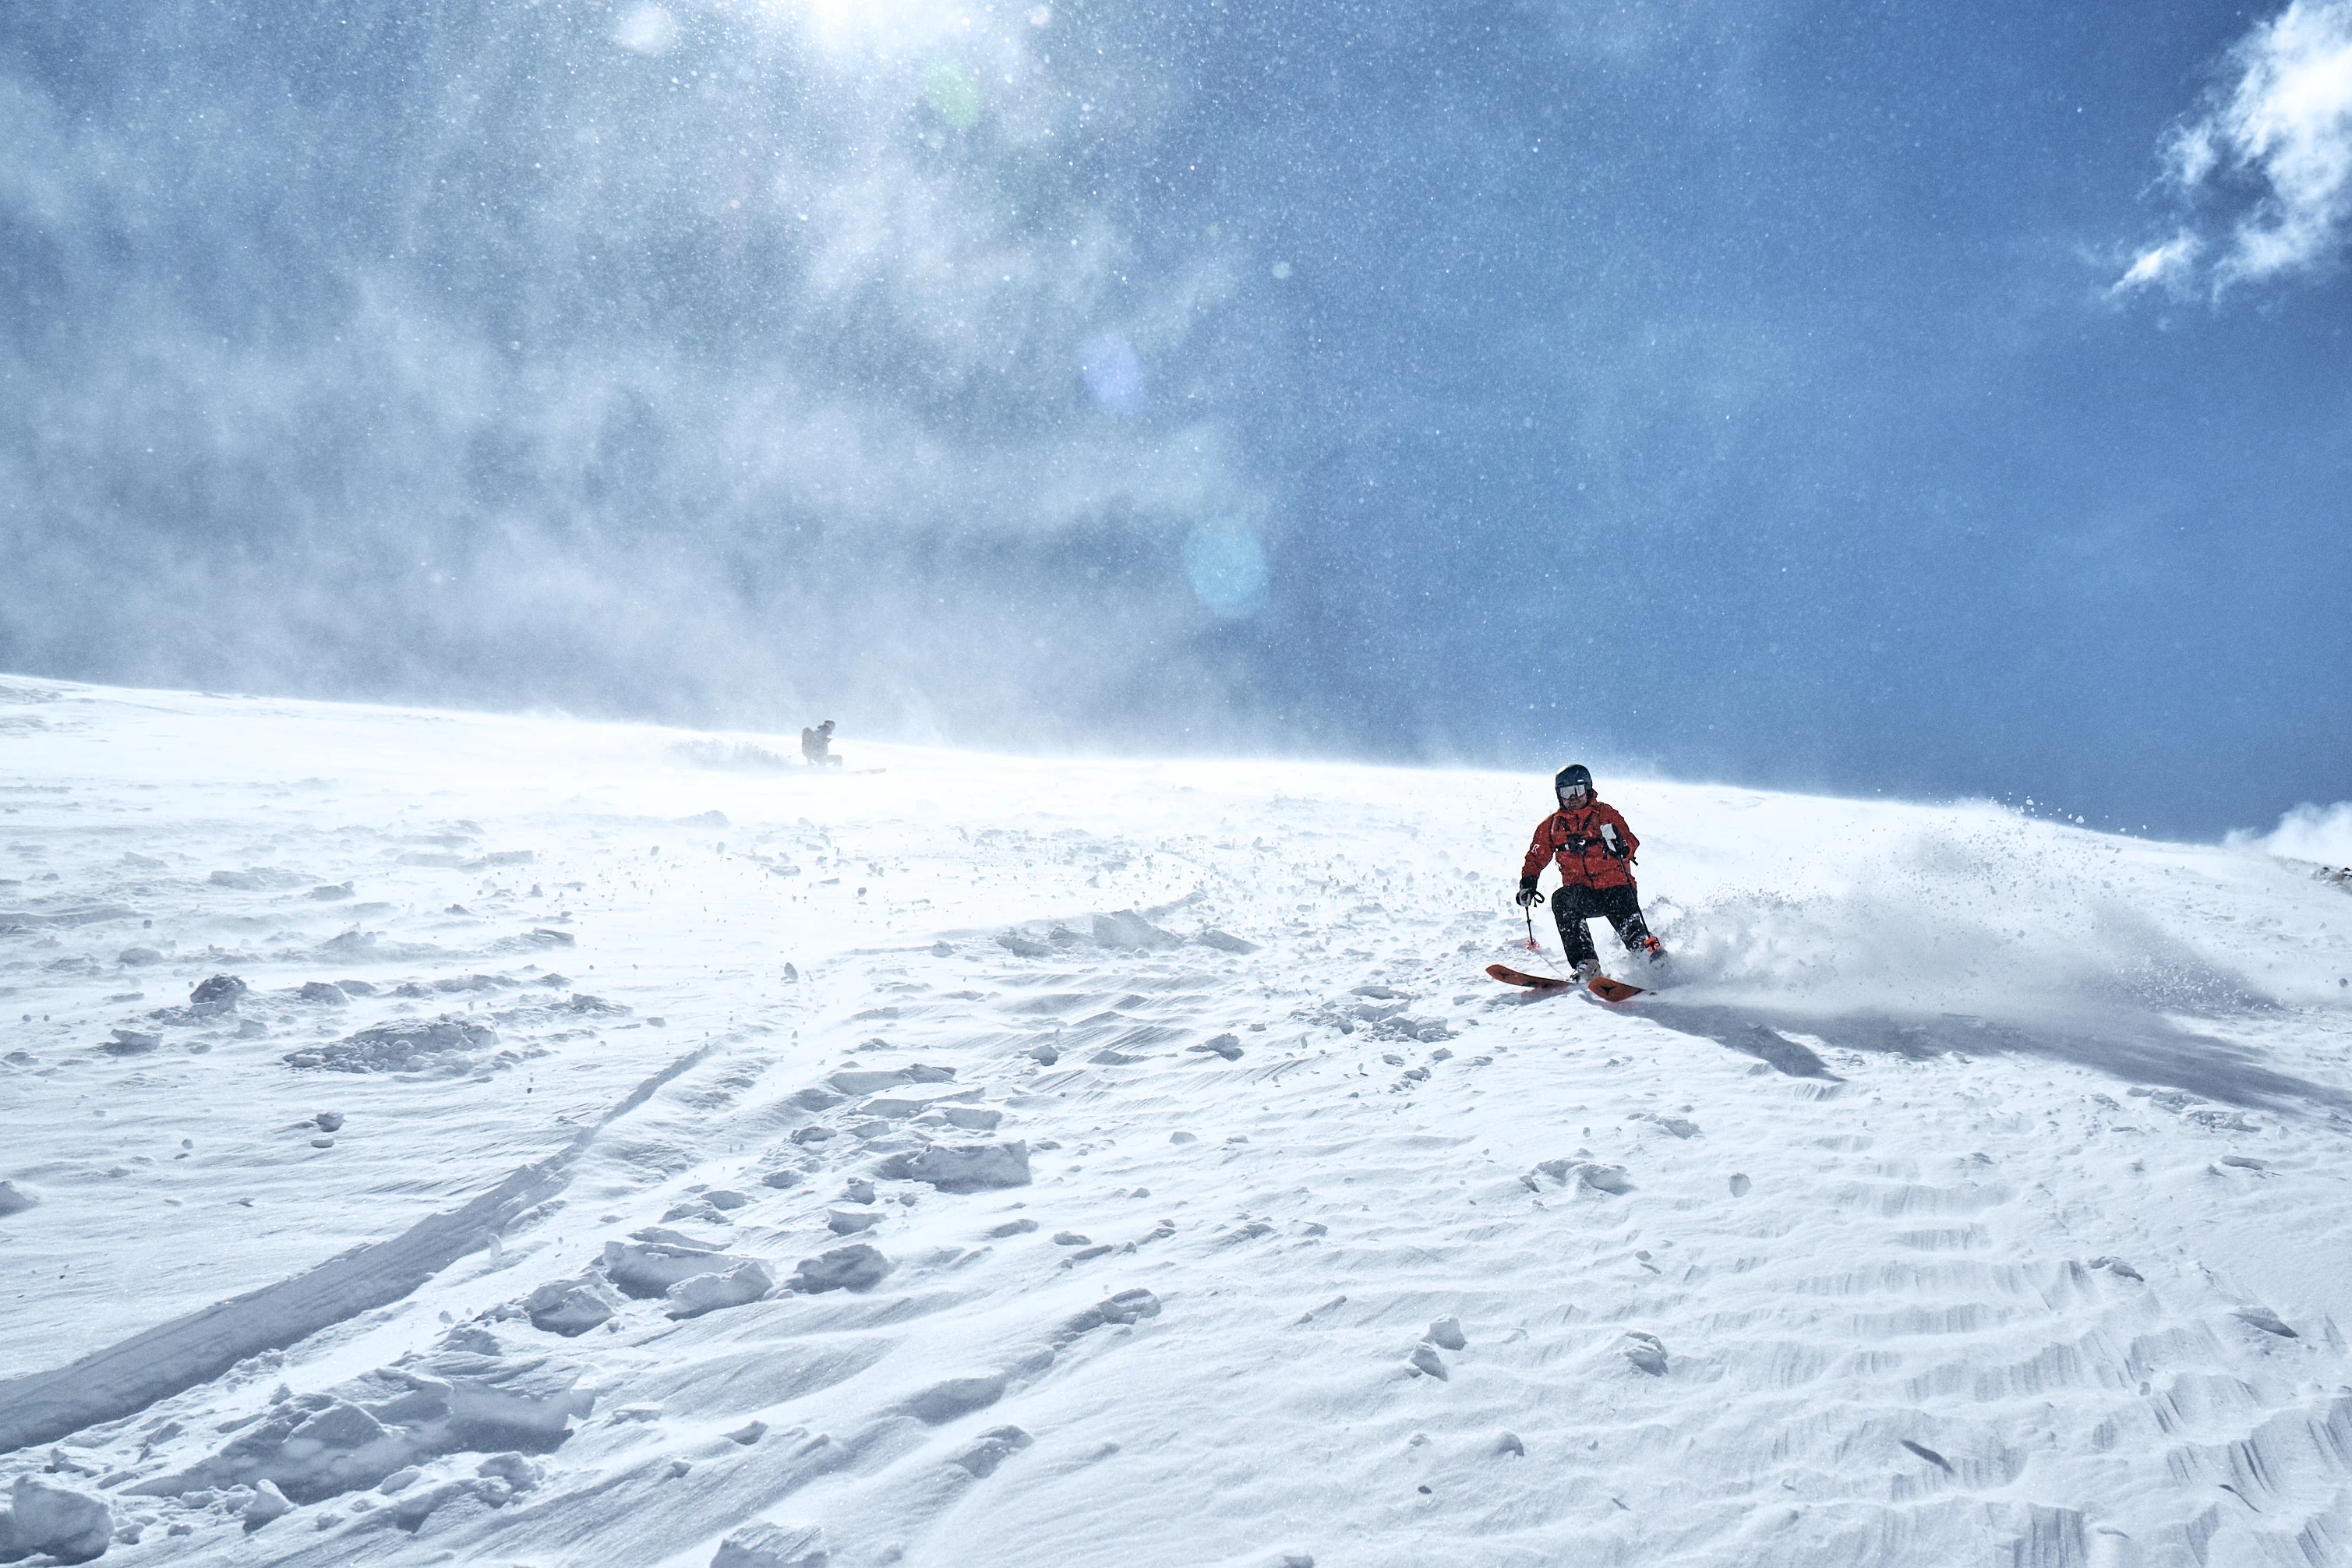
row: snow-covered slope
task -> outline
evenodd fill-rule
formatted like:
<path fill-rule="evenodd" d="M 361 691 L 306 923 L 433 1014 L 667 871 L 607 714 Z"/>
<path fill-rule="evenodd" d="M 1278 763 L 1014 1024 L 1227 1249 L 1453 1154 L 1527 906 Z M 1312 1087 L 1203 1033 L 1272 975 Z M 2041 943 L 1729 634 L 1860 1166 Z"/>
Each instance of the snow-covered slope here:
<path fill-rule="evenodd" d="M 2322 1563 L 2352 1555 L 2352 1225 L 2343 1159 L 2352 1124 L 2352 905 L 2344 890 L 2258 851 L 2117 840 L 1969 804 L 1935 808 L 1602 778 L 1643 839 L 1643 889 L 1678 963 L 1673 990 L 1626 1007 L 1503 990 L 1480 972 L 1524 945 L 1510 891 L 1544 779 L 1279 763 L 1043 762 L 847 743 L 840 773 L 773 765 L 782 739 L 0 681 L 0 1485 L 21 1477 L 19 1524 L 67 1541 L 77 1493 L 110 1507 L 110 1563 L 866 1564 Z M 216 974 L 244 994 L 192 1004 Z"/>

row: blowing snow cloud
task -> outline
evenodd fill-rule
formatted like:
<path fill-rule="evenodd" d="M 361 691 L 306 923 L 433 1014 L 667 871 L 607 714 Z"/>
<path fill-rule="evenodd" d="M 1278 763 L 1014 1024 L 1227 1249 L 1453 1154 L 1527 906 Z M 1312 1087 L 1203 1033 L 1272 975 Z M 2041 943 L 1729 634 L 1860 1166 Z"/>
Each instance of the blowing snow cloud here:
<path fill-rule="evenodd" d="M 16 582 L 0 626 L 0 663 L 160 683 L 215 683 L 787 721 L 805 705 L 907 731 L 1018 738 L 1126 710 L 1143 689 L 1157 713 L 1219 703 L 1234 678 L 1218 645 L 1225 612 L 1193 593 L 1183 542 L 1202 525 L 1276 515 L 1263 453 L 1213 408 L 1217 386 L 1270 363 L 1239 240 L 1209 237 L 1169 187 L 1183 87 L 1148 17 L 969 16 L 950 5 L 782 8 L 493 5 L 358 5 L 315 16 L 166 3 L 115 33 L 86 34 L 61 13 L 0 28 L 0 378 L 26 416 L 0 422 L 0 536 Z"/>

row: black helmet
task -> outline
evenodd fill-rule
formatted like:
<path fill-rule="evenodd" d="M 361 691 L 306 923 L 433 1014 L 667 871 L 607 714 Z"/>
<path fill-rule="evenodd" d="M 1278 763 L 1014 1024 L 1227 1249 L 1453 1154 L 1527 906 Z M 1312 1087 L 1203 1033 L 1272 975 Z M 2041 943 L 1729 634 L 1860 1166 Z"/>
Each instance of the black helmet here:
<path fill-rule="evenodd" d="M 1559 771 L 1555 779 L 1556 795 L 1563 800 L 1567 799 L 1572 790 L 1580 790 L 1585 800 L 1591 799 L 1594 795 L 1592 778 L 1589 769 L 1582 764 L 1571 764 Z"/>

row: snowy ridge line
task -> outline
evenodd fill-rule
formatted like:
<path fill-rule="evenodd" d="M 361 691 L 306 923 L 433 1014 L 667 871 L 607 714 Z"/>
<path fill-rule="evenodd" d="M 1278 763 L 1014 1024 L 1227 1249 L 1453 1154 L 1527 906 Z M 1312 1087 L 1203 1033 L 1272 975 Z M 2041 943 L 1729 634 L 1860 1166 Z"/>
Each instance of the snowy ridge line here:
<path fill-rule="evenodd" d="M 714 1041 L 688 1053 L 646 1079 L 561 1151 L 518 1171 L 457 1210 L 427 1217 L 392 1239 L 355 1247 L 303 1273 L 204 1308 L 83 1357 L 63 1368 L 0 1382 L 0 1455 L 58 1438 L 99 1423 L 120 1419 L 222 1373 L 248 1356 L 293 1345 L 310 1334 L 399 1300 L 567 1184 L 570 1167 L 610 1123 L 642 1106 L 664 1086 L 709 1058 L 719 1046 Z"/>

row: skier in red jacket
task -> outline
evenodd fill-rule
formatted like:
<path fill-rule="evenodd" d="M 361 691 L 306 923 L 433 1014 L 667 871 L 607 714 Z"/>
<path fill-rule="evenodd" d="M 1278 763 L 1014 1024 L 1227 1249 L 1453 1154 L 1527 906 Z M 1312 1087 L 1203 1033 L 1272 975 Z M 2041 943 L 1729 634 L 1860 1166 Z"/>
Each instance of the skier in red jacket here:
<path fill-rule="evenodd" d="M 1600 960 L 1585 922 L 1595 916 L 1607 918 L 1628 952 L 1643 953 L 1654 965 L 1666 955 L 1642 916 L 1632 866 L 1640 843 L 1619 813 L 1595 795 L 1591 773 L 1583 764 L 1570 764 L 1555 776 L 1559 809 L 1538 826 L 1524 860 L 1517 900 L 1523 908 L 1543 901 L 1537 884 L 1547 858 L 1556 862 L 1562 882 L 1551 898 L 1552 911 L 1577 981 L 1588 980 L 1600 972 Z"/>

